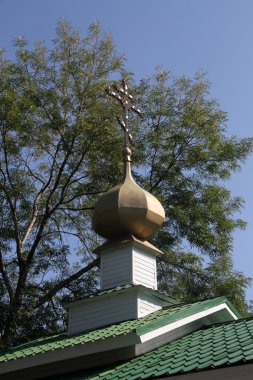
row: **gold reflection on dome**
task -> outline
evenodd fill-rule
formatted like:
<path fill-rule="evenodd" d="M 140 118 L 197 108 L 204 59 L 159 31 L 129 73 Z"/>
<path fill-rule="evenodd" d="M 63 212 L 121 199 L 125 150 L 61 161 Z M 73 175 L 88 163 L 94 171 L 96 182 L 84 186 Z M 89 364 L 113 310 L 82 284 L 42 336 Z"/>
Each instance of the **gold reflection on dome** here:
<path fill-rule="evenodd" d="M 164 221 L 165 215 L 164 210 L 161 204 L 154 196 L 137 185 L 133 179 L 131 173 L 130 161 L 126 161 L 125 166 L 125 174 L 123 183 L 114 187 L 100 197 L 95 207 L 93 218 L 93 227 L 96 233 L 103 237 L 110 239 L 116 238 L 127 233 L 130 233 L 140 239 L 147 240 L 156 233 Z"/>

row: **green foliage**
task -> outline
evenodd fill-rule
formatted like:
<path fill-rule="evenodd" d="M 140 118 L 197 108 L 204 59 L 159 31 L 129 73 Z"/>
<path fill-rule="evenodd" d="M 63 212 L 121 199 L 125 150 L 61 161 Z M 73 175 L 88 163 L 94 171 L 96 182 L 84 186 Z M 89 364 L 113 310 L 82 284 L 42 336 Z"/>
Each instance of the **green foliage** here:
<path fill-rule="evenodd" d="M 219 109 L 219 105 L 208 96 L 209 90 L 208 84 L 203 76 L 198 74 L 194 80 L 182 78 L 169 82 L 165 73 L 158 73 L 154 83 L 144 80 L 139 89 L 144 95 L 143 103 L 145 103 L 146 115 L 145 125 L 142 129 L 145 155 L 145 159 L 149 164 L 147 174 L 142 180 L 149 189 L 160 197 L 167 210 L 167 220 L 165 227 L 173 244 L 177 244 L 185 238 L 191 246 L 195 246 L 204 254 L 212 256 L 231 251 L 231 232 L 238 227 L 242 228 L 245 224 L 240 220 L 234 220 L 233 214 L 241 208 L 242 201 L 239 197 L 232 198 L 230 191 L 222 185 L 230 176 L 233 171 L 238 170 L 252 149 L 252 138 L 240 139 L 234 137 L 228 138 L 225 133 L 226 114 Z"/>
<path fill-rule="evenodd" d="M 6 346 L 48 333 L 54 333 L 61 330 L 65 313 L 60 302 L 76 299 L 97 286 L 98 261 L 93 258 L 92 249 L 100 240 L 91 230 L 90 216 L 98 195 L 118 182 L 122 172 L 121 150 L 122 138 L 120 129 L 115 128 L 115 117 L 119 111 L 118 106 L 106 97 L 104 89 L 111 83 L 110 78 L 124 71 L 122 61 L 113 44 L 111 37 L 102 33 L 98 24 L 92 24 L 85 39 L 66 22 L 59 22 L 51 51 L 41 41 L 31 50 L 23 37 L 16 40 L 16 60 L 7 60 L 2 51 L 0 57 L 0 221 L 0 299 L 1 345 Z M 245 306 L 244 291 L 249 282 L 241 273 L 235 272 L 231 261 L 232 233 L 235 228 L 244 228 L 244 222 L 233 217 L 241 209 L 242 199 L 234 198 L 224 184 L 234 170 L 238 170 L 252 150 L 252 140 L 226 136 L 226 115 L 209 95 L 209 85 L 201 72 L 192 80 L 185 78 L 170 79 L 168 73 L 159 71 L 154 79 L 141 80 L 139 85 L 131 84 L 135 95 L 146 115 L 140 123 L 133 117 L 131 121 L 135 140 L 133 151 L 135 177 L 139 182 L 161 200 L 166 210 L 167 219 L 159 234 L 154 239 L 154 243 L 166 253 L 166 263 L 161 264 L 160 280 L 162 289 L 186 300 L 225 294 L 244 312 Z M 208 266 L 200 257 L 210 260 Z M 189 251 L 198 252 L 199 256 Z"/>
<path fill-rule="evenodd" d="M 144 125 L 140 132 L 141 138 L 145 143 L 142 147 L 147 164 L 145 175 L 139 172 L 139 178 L 145 187 L 158 196 L 165 207 L 167 218 L 161 231 L 154 239 L 154 243 L 166 252 L 165 261 L 160 267 L 160 287 L 179 298 L 190 301 L 225 294 L 245 316 L 247 309 L 245 301 L 245 291 L 251 281 L 241 273 L 234 271 L 231 256 L 233 239 L 232 234 L 236 228 L 244 228 L 246 223 L 239 219 L 235 219 L 234 215 L 239 212 L 243 204 L 241 197 L 232 197 L 231 193 L 224 185 L 234 171 L 238 170 L 252 150 L 252 138 L 239 139 L 234 136 L 228 137 L 226 133 L 227 114 L 221 111 L 217 102 L 209 97 L 209 84 L 202 72 L 196 74 L 193 80 L 186 78 L 170 78 L 169 73 L 158 71 L 154 79 L 143 80 L 136 91 L 146 111 Z"/>
<path fill-rule="evenodd" d="M 251 279 L 247 278 L 240 272 L 234 270 L 231 258 L 229 254 L 214 259 L 205 266 L 202 259 L 194 253 L 176 252 L 165 252 L 165 259 L 159 263 L 159 277 L 160 289 L 165 292 L 169 290 L 171 295 L 183 301 L 192 302 L 198 300 L 221 296 L 226 296 L 240 312 L 243 316 L 247 316 L 250 311 L 245 300 L 245 291 L 251 283 Z"/>
<path fill-rule="evenodd" d="M 91 250 L 96 240 L 90 228 L 90 211 L 94 203 L 94 196 L 108 189 L 117 179 L 121 171 L 121 164 L 118 158 L 120 154 L 120 136 L 114 127 L 115 109 L 109 106 L 104 90 L 108 83 L 108 77 L 121 68 L 121 58 L 116 52 L 110 36 L 102 34 L 98 24 L 91 25 L 87 37 L 83 38 L 65 22 L 59 22 L 52 49 L 48 50 L 42 43 L 38 43 L 33 50 L 28 50 L 25 39 L 19 38 L 16 42 L 17 50 L 15 62 L 11 62 L 2 56 L 1 61 L 0 96 L 0 119 L 1 149 L 0 162 L 1 234 L 0 245 L 1 255 L 0 268 L 2 276 L 2 341 L 8 345 L 15 334 L 20 341 L 24 336 L 22 330 L 30 330 L 32 320 L 37 320 L 35 331 L 50 330 L 37 314 L 57 315 L 56 310 L 60 308 L 58 299 L 53 297 L 55 292 L 70 288 L 73 279 L 77 280 L 86 266 L 93 258 Z M 70 260 L 70 247 L 76 250 L 81 266 L 77 269 L 73 263 L 74 257 Z M 60 328 L 55 318 L 50 318 L 53 326 L 52 331 Z"/>

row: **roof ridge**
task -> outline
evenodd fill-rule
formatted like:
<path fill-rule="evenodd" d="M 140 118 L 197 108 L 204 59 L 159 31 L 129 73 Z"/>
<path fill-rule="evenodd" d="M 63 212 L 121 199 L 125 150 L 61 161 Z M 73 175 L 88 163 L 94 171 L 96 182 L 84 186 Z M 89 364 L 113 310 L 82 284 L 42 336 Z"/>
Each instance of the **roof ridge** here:
<path fill-rule="evenodd" d="M 171 314 L 165 315 L 161 318 L 157 318 L 157 320 L 148 322 L 145 326 L 138 326 L 135 331 L 136 331 L 137 335 L 141 335 L 156 329 L 165 325 L 166 324 L 174 322 L 174 315 L 177 316 L 176 320 L 179 320 L 188 317 L 193 314 L 195 314 L 206 309 L 207 308 L 219 305 L 225 301 L 225 297 L 215 297 L 215 298 L 202 301 L 198 301 L 193 303 L 188 303 L 174 305 L 172 307 L 164 307 L 159 311 L 168 309 L 179 308 L 178 312 Z"/>
<path fill-rule="evenodd" d="M 177 304 L 173 305 L 164 306 L 163 309 L 165 309 L 173 307 L 178 307 L 188 305 L 193 305 L 199 303 L 208 302 L 215 299 L 223 299 L 227 301 L 229 300 L 224 296 L 218 296 L 216 297 L 212 297 L 205 299 L 200 299 L 195 301 L 187 302 L 182 301 Z"/>
<path fill-rule="evenodd" d="M 207 301 L 210 300 L 217 299 L 219 298 L 228 300 L 226 296 L 211 296 L 213 297 L 203 298 L 197 299 L 196 301 L 192 301 L 192 303 L 199 302 Z"/>

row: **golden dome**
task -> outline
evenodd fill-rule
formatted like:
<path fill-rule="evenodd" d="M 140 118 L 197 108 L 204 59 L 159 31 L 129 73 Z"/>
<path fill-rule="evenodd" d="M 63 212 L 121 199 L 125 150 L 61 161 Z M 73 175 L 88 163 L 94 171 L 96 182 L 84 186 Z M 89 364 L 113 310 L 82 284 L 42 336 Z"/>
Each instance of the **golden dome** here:
<path fill-rule="evenodd" d="M 125 160 L 125 175 L 122 183 L 114 187 L 102 195 L 99 199 L 95 207 L 93 218 L 93 227 L 96 233 L 105 238 L 112 239 L 124 234 L 129 233 L 142 240 L 146 240 L 156 233 L 164 221 L 165 213 L 161 204 L 153 195 L 146 191 L 136 184 L 131 175 L 130 158 L 131 151 L 128 147 L 124 152 Z"/>

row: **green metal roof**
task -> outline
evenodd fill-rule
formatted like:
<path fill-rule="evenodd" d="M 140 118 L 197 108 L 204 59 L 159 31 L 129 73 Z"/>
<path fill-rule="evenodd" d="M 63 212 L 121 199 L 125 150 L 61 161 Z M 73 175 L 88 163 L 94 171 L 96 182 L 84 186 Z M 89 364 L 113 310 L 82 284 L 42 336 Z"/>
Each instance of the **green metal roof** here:
<path fill-rule="evenodd" d="M 79 300 L 70 303 L 64 306 L 69 306 L 69 305 L 84 301 L 84 300 L 96 297 L 101 296 L 119 293 L 125 290 L 127 290 L 133 288 L 145 289 L 146 290 L 152 294 L 165 297 L 172 302 L 170 303 L 173 304 L 179 304 L 180 302 L 175 298 L 166 294 L 150 288 L 146 288 L 145 286 L 138 284 L 127 284 L 115 287 L 104 290 L 99 290 L 89 294 L 83 298 Z"/>
<path fill-rule="evenodd" d="M 0 353 L 0 363 L 18 359 L 36 355 L 55 350 L 87 343 L 116 337 L 121 335 L 125 335 L 131 332 L 135 332 L 139 336 L 145 333 L 181 319 L 225 302 L 232 307 L 225 297 L 220 297 L 209 300 L 202 301 L 191 304 L 184 304 L 166 307 L 139 319 L 122 322 L 91 331 L 85 332 L 70 336 L 66 334 L 62 334 L 45 338 L 41 338 L 36 340 Z M 236 310 L 232 310 L 239 316 L 240 316 Z"/>
<path fill-rule="evenodd" d="M 72 374 L 61 377 L 61 379 L 76 380 L 123 380 L 152 379 L 158 378 L 162 376 L 167 376 L 181 374 L 215 368 L 229 366 L 242 363 L 248 363 L 253 362 L 253 318 L 250 318 L 211 326 L 202 329 L 148 353 L 110 369 L 102 370 L 98 373 L 92 375 L 87 372 L 76 374 Z"/>

